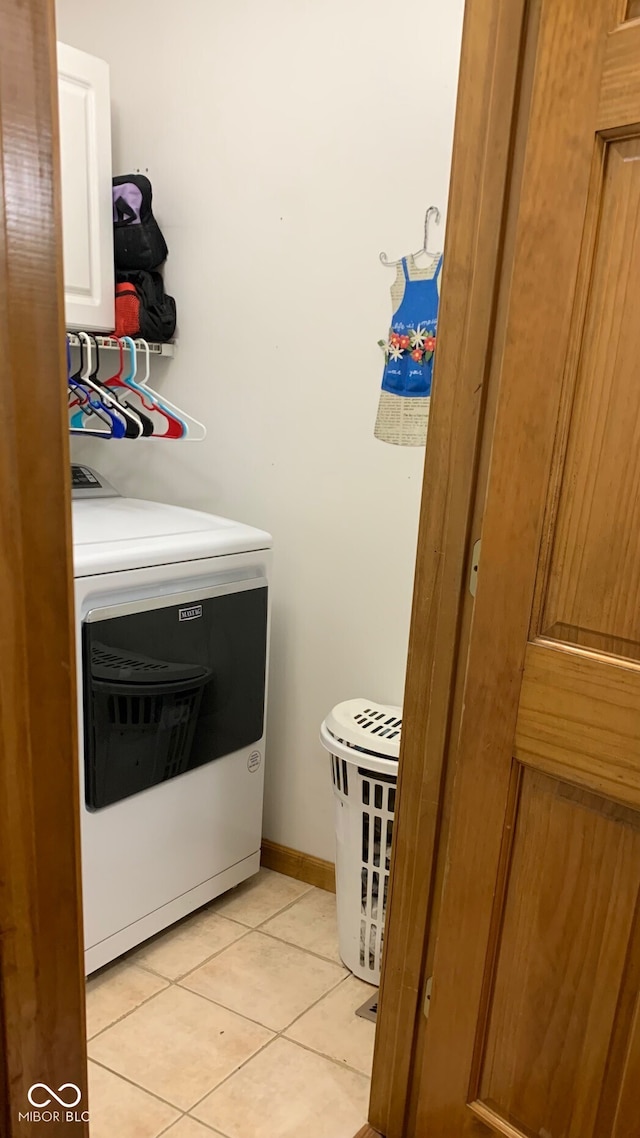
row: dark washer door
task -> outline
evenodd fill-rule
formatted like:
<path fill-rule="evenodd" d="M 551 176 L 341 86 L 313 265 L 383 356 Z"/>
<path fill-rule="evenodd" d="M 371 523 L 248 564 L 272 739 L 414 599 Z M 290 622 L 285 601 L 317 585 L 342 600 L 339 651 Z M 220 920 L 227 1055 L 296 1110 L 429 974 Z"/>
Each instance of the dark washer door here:
<path fill-rule="evenodd" d="M 87 806 L 96 810 L 256 742 L 263 734 L 267 630 L 267 584 L 264 578 L 89 611 L 83 625 L 85 796 Z"/>

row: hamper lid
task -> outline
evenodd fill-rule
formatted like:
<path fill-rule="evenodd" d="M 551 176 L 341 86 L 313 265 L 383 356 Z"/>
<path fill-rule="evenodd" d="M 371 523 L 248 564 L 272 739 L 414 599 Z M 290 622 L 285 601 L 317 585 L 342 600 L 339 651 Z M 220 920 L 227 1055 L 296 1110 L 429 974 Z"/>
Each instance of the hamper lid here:
<path fill-rule="evenodd" d="M 137 652 L 121 651 L 95 641 L 91 648 L 91 675 L 95 680 L 118 684 L 154 686 L 154 684 L 179 683 L 186 684 L 206 681 L 211 674 L 211 669 L 199 665 L 195 665 L 157 659 L 145 656 Z"/>
<path fill-rule="evenodd" d="M 382 704 L 360 698 L 342 702 L 334 707 L 325 720 L 326 728 L 334 738 L 356 749 L 373 754 L 398 759 L 400 744 L 402 721 L 402 707 Z"/>

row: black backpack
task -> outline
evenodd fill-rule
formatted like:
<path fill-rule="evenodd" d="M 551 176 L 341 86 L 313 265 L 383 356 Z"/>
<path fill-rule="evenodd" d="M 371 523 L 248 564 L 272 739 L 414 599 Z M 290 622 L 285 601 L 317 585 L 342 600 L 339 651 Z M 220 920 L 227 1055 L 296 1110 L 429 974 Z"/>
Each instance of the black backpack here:
<path fill-rule="evenodd" d="M 152 188 L 148 177 L 140 174 L 131 174 L 113 178 L 113 189 L 114 258 L 116 270 L 125 271 L 141 269 L 149 271 L 161 265 L 168 255 L 168 249 L 162 233 L 152 211 Z"/>
<path fill-rule="evenodd" d="M 143 270 L 136 270 L 124 273 L 119 271 L 116 275 L 116 317 L 118 308 L 118 295 L 128 291 L 120 286 L 128 286 L 129 289 L 134 288 L 139 300 L 139 335 L 151 342 L 164 342 L 172 339 L 176 326 L 176 304 L 174 298 L 165 292 L 163 278 L 159 272 L 150 272 Z"/>

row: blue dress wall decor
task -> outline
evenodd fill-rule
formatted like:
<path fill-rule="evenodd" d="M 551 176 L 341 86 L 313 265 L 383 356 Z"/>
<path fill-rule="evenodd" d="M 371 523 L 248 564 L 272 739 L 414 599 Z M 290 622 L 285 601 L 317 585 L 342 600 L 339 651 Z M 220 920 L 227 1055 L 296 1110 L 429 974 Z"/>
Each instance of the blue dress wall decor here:
<path fill-rule="evenodd" d="M 402 258 L 401 262 L 405 283 L 401 302 L 393 316 L 388 342 L 379 341 L 385 352 L 385 363 L 382 381 L 382 390 L 398 395 L 416 398 L 428 398 L 431 393 L 433 362 L 436 340 L 439 297 L 438 282 L 442 261 L 442 255 L 437 260 L 434 275 L 429 278 L 410 278 L 407 258 Z"/>
<path fill-rule="evenodd" d="M 439 213 L 433 206 L 427 213 L 424 248 L 420 252 L 430 256 L 430 262 L 423 268 L 416 266 L 417 254 L 404 257 L 399 262 L 389 262 L 383 253 L 380 258 L 384 264 L 397 264 L 397 274 L 391 292 L 394 311 L 387 339 L 378 341 L 385 357 L 382 379 L 382 387 L 374 435 L 383 441 L 406 446 L 425 446 L 436 344 L 442 255 L 429 253 L 427 247 L 429 214 L 435 212 L 439 221 Z"/>

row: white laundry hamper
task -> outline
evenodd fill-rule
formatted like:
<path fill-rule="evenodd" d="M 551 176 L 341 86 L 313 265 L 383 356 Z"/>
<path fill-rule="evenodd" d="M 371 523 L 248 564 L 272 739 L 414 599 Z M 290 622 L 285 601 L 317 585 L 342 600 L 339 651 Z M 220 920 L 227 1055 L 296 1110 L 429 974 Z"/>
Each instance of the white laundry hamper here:
<path fill-rule="evenodd" d="M 389 878 L 402 714 L 401 708 L 356 698 L 337 705 L 323 721 L 320 731 L 321 743 L 330 754 L 332 780 L 335 800 L 336 854 L 336 883 L 339 947 L 341 959 L 354 975 L 371 984 L 379 985 Z"/>

